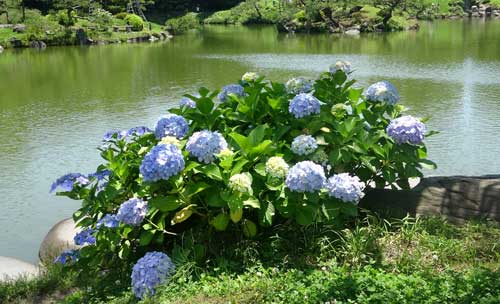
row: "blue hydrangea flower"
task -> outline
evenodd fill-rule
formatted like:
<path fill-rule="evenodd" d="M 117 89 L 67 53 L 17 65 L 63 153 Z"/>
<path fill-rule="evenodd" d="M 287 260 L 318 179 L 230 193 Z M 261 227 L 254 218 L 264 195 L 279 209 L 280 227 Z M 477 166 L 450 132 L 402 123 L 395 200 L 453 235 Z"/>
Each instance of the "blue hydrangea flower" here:
<path fill-rule="evenodd" d="M 196 132 L 187 140 L 186 149 L 191 156 L 198 158 L 199 162 L 210 163 L 215 159 L 215 156 L 228 147 L 227 143 L 220 133 L 216 132 L 212 132 L 207 130 Z"/>
<path fill-rule="evenodd" d="M 311 92 L 313 88 L 313 85 L 311 81 L 306 79 L 302 77 L 296 77 L 298 78 L 293 78 L 287 81 L 286 86 L 285 84 L 288 93 L 296 95 L 296 94 L 307 93 Z"/>
<path fill-rule="evenodd" d="M 302 161 L 293 166 L 288 172 L 285 183 L 288 188 L 292 191 L 297 192 L 312 192 L 320 190 L 323 186 L 326 179 L 324 170 L 322 166 L 315 163 L 311 161 Z"/>
<path fill-rule="evenodd" d="M 116 215 L 112 214 L 107 214 L 101 218 L 96 224 L 96 228 L 99 229 L 104 226 L 104 227 L 111 228 L 115 228 L 119 226 L 119 221 Z"/>
<path fill-rule="evenodd" d="M 77 250 L 64 250 L 58 257 L 57 256 L 53 262 L 55 264 L 59 263 L 60 264 L 65 265 L 70 262 L 75 262 L 78 260 L 79 256 L 79 251 Z"/>
<path fill-rule="evenodd" d="M 292 143 L 291 148 L 294 153 L 298 155 L 307 155 L 312 153 L 319 147 L 315 138 L 309 135 L 300 135 L 295 138 Z"/>
<path fill-rule="evenodd" d="M 153 182 L 161 180 L 167 180 L 171 177 L 180 173 L 185 167 L 184 157 L 178 147 L 172 144 L 159 144 L 151 149 L 151 150 L 144 158 L 140 166 L 140 172 L 146 182 Z"/>
<path fill-rule="evenodd" d="M 175 270 L 175 266 L 169 257 L 165 254 L 161 252 L 148 252 L 140 259 L 137 262 L 133 267 L 131 278 L 132 289 L 136 297 L 142 299 L 149 295 L 154 295 L 157 286 L 166 283 Z"/>
<path fill-rule="evenodd" d="M 351 71 L 351 63 L 347 61 L 337 61 L 334 65 L 330 66 L 329 70 L 331 74 L 335 74 L 339 70 L 344 72 L 345 74 L 349 74 Z"/>
<path fill-rule="evenodd" d="M 223 87 L 220 93 L 218 94 L 217 98 L 222 102 L 226 102 L 229 95 L 233 94 L 240 97 L 244 97 L 247 95 L 244 91 L 244 89 L 241 85 L 237 84 L 231 84 Z"/>
<path fill-rule="evenodd" d="M 115 139 L 119 140 L 125 138 L 127 135 L 127 131 L 121 130 L 112 130 L 107 132 L 106 132 L 104 136 L 103 137 L 103 141 L 106 142 L 111 141 Z"/>
<path fill-rule="evenodd" d="M 79 246 L 86 244 L 86 243 L 91 245 L 95 244 L 96 240 L 95 235 L 94 237 L 95 230 L 93 229 L 85 229 L 75 235 L 74 240 L 75 244 Z"/>
<path fill-rule="evenodd" d="M 391 121 L 386 130 L 387 134 L 398 144 L 407 143 L 414 144 L 418 144 L 422 143 L 425 137 L 426 127 L 424 123 L 412 116 L 408 115 L 397 118 Z"/>
<path fill-rule="evenodd" d="M 168 114 L 160 117 L 156 124 L 155 129 L 155 137 L 159 140 L 166 136 L 172 136 L 177 138 L 181 138 L 185 136 L 189 131 L 189 127 L 188 123 L 184 117 L 174 114 Z"/>
<path fill-rule="evenodd" d="M 100 171 L 98 171 L 94 173 L 89 174 L 88 178 L 94 178 L 99 181 L 101 181 L 109 177 L 111 173 L 111 171 L 107 169 Z"/>
<path fill-rule="evenodd" d="M 309 115 L 316 114 L 320 114 L 320 108 L 321 104 L 319 100 L 311 94 L 301 93 L 293 98 L 290 102 L 289 107 L 289 112 L 296 118 L 302 118 Z"/>
<path fill-rule="evenodd" d="M 139 127 L 134 127 L 130 129 L 126 132 L 126 136 L 141 136 L 147 133 L 151 133 L 152 131 L 152 130 L 145 126 L 137 126 Z"/>
<path fill-rule="evenodd" d="M 179 103 L 179 107 L 181 108 L 185 107 L 192 108 L 196 108 L 196 102 L 187 97 L 183 97 L 180 101 Z"/>
<path fill-rule="evenodd" d="M 65 192 L 69 192 L 72 191 L 74 186 L 77 185 L 81 186 L 85 186 L 90 182 L 86 176 L 80 173 L 71 173 L 64 175 L 56 180 L 51 186 L 50 192 L 51 192 L 55 191 L 58 187 L 61 191 Z"/>
<path fill-rule="evenodd" d="M 396 88 L 390 83 L 386 81 L 382 81 L 373 84 L 368 87 L 363 94 L 368 101 L 372 101 L 385 102 L 391 105 L 395 105 L 400 99 L 400 96 Z"/>
<path fill-rule="evenodd" d="M 121 204 L 116 217 L 119 221 L 132 226 L 138 226 L 144 219 L 148 210 L 147 202 L 137 198 L 132 198 L 127 201 Z"/>
<path fill-rule="evenodd" d="M 356 176 L 352 176 L 347 173 L 342 173 L 333 176 L 329 178 L 325 184 L 325 188 L 327 189 L 329 196 L 334 197 L 341 200 L 345 202 L 349 202 L 357 204 L 361 199 L 364 195 L 363 191 L 365 184 Z"/>

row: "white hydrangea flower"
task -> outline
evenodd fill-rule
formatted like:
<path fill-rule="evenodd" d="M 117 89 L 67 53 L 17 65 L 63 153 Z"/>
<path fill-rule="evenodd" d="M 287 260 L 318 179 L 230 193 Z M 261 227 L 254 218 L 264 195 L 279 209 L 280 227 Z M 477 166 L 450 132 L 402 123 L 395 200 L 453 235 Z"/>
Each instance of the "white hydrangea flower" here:
<path fill-rule="evenodd" d="M 253 72 L 247 72 L 242 76 L 242 80 L 247 82 L 256 81 L 259 77 L 259 75 L 257 73 Z"/>
<path fill-rule="evenodd" d="M 283 178 L 287 175 L 289 168 L 289 166 L 282 157 L 276 156 L 269 158 L 265 165 L 265 170 L 267 174 L 273 177 L 279 178 Z"/>
<path fill-rule="evenodd" d="M 241 173 L 232 176 L 229 181 L 229 187 L 233 190 L 243 193 L 250 193 L 252 192 L 251 183 L 252 185 L 252 180 L 250 176 L 250 174 Z"/>

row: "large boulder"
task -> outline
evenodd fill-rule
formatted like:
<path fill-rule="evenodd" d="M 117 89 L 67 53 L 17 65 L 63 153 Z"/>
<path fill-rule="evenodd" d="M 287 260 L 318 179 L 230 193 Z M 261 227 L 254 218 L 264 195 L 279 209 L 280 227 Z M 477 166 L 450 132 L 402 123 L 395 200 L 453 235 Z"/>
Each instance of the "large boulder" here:
<path fill-rule="evenodd" d="M 408 190 L 375 189 L 368 192 L 364 199 L 360 203 L 361 207 L 377 211 L 382 211 L 394 216 L 403 216 L 408 213 L 412 215 L 432 215 L 443 216 L 452 222 L 459 223 L 473 219 L 487 219 L 500 222 L 500 176 L 484 176 L 478 177 L 453 176 L 449 177 L 434 177 L 424 178 L 415 188 Z"/>
<path fill-rule="evenodd" d="M 29 44 L 30 47 L 33 48 L 40 49 L 44 49 L 46 48 L 46 44 L 42 41 L 30 41 Z"/>
<path fill-rule="evenodd" d="M 32 264 L 15 258 L 0 256 L 0 282 L 3 282 L 20 278 L 33 278 L 39 275 L 39 268 Z"/>
<path fill-rule="evenodd" d="M 26 25 L 22 24 L 17 24 L 12 27 L 13 32 L 20 33 L 24 33 L 26 30 Z"/>
<path fill-rule="evenodd" d="M 40 246 L 39 252 L 39 256 L 42 263 L 50 263 L 63 251 L 69 249 L 78 249 L 79 247 L 74 244 L 74 236 L 81 230 L 75 226 L 75 222 L 70 218 L 61 221 L 52 227 L 43 240 Z"/>

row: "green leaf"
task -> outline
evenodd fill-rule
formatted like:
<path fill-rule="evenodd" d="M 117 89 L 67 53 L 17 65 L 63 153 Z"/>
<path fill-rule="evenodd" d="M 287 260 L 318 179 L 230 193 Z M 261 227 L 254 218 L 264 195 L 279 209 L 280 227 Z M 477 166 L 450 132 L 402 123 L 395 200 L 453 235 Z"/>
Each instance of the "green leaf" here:
<path fill-rule="evenodd" d="M 276 211 L 274 205 L 270 202 L 262 202 L 262 207 L 259 213 L 260 213 L 260 220 L 263 225 L 267 226 L 271 226 L 273 221 L 273 217 L 274 217 Z"/>
<path fill-rule="evenodd" d="M 210 114 L 213 109 L 214 105 L 213 101 L 211 99 L 207 98 L 201 98 L 196 102 L 197 106 L 197 109 L 199 109 L 201 113 L 206 114 Z"/>
<path fill-rule="evenodd" d="M 206 175 L 206 176 L 210 178 L 218 181 L 222 181 L 223 180 L 222 175 L 218 166 L 214 164 L 209 164 L 204 166 L 200 169 L 198 169 Z"/>
<path fill-rule="evenodd" d="M 230 133 L 229 136 L 230 137 L 235 141 L 241 150 L 243 150 L 244 153 L 248 153 L 249 148 L 251 147 L 249 144 L 247 137 L 244 136 L 240 134 L 233 132 L 234 133 Z"/>
<path fill-rule="evenodd" d="M 359 101 L 360 98 L 363 90 L 361 89 L 356 89 L 353 88 L 349 89 L 349 98 L 350 100 L 355 102 Z"/>
<path fill-rule="evenodd" d="M 225 231 L 229 223 L 230 219 L 230 218 L 227 214 L 223 214 L 221 213 L 211 220 L 211 224 L 216 230 L 221 231 Z"/>
<path fill-rule="evenodd" d="M 154 236 L 155 232 L 154 230 L 146 230 L 148 231 L 143 231 L 140 236 L 139 245 L 141 246 L 145 246 L 150 244 Z"/>
<path fill-rule="evenodd" d="M 210 190 L 205 193 L 205 199 L 204 201 L 209 205 L 207 206 L 218 208 L 222 207 L 226 207 L 226 203 L 221 197 L 218 189 L 211 188 Z"/>
<path fill-rule="evenodd" d="M 243 203 L 244 206 L 249 206 L 255 209 L 259 209 L 261 206 L 261 205 L 258 199 L 254 198 L 249 198 L 251 199 L 244 200 Z"/>
<path fill-rule="evenodd" d="M 233 222 L 236 223 L 240 221 L 243 215 L 243 209 L 231 209 L 230 212 L 230 217 Z"/>
<path fill-rule="evenodd" d="M 249 154 L 253 156 L 263 154 L 269 154 L 275 149 L 270 148 L 273 142 L 271 140 L 267 140 L 262 142 L 250 150 Z"/>
<path fill-rule="evenodd" d="M 150 199 L 148 203 L 149 205 L 158 209 L 163 212 L 166 212 L 175 210 L 181 206 L 182 202 L 177 196 L 161 196 Z"/>
<path fill-rule="evenodd" d="M 182 193 L 184 197 L 191 197 L 211 187 L 210 185 L 204 182 L 196 182 L 198 183 L 188 185 L 184 190 Z"/>
<path fill-rule="evenodd" d="M 235 165 L 232 170 L 231 173 L 231 175 L 234 175 L 240 173 L 242 169 L 249 161 L 246 159 L 240 159 Z"/>
<path fill-rule="evenodd" d="M 427 159 L 422 159 L 418 161 L 420 162 L 419 163 L 422 168 L 433 170 L 437 169 L 437 165 L 433 162 Z"/>
<path fill-rule="evenodd" d="M 256 224 L 251 221 L 247 219 L 246 218 L 243 222 L 242 226 L 243 230 L 243 234 L 248 238 L 252 238 L 252 237 L 256 236 L 257 232 L 257 228 Z"/>
<path fill-rule="evenodd" d="M 298 224 L 303 225 L 308 225 L 312 223 L 314 219 L 315 212 L 315 208 L 309 204 L 305 204 L 300 206 L 299 205 L 295 211 L 295 218 Z"/>
<path fill-rule="evenodd" d="M 255 172 L 264 177 L 267 175 L 265 168 L 265 163 L 258 163 L 254 168 Z"/>
<path fill-rule="evenodd" d="M 265 136 L 266 129 L 268 128 L 267 124 L 263 124 L 265 125 L 260 125 L 251 131 L 248 137 L 247 143 L 251 146 L 255 146 L 260 144 L 264 138 Z"/>

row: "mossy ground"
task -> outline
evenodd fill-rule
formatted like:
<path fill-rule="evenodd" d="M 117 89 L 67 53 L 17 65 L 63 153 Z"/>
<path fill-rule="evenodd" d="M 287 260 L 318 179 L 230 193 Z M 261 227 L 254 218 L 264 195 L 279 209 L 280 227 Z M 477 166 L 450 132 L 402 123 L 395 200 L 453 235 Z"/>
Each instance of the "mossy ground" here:
<path fill-rule="evenodd" d="M 259 236 L 258 240 L 242 240 L 236 243 L 215 261 L 194 262 L 187 257 L 182 263 L 178 262 L 178 271 L 169 284 L 158 288 L 158 294 L 143 303 L 323 303 L 327 301 L 331 303 L 500 303 L 500 226 L 484 222 L 470 222 L 462 226 L 456 226 L 437 218 L 393 220 L 389 221 L 370 215 L 367 219 L 354 224 L 349 229 L 339 230 L 324 226 L 298 227 L 284 231 L 279 229 L 270 234 Z M 128 286 L 129 282 L 83 282 L 76 279 L 76 273 L 55 267 L 38 280 L 0 284 L 0 302 L 5 303 L 114 303 L 137 303 Z"/>

